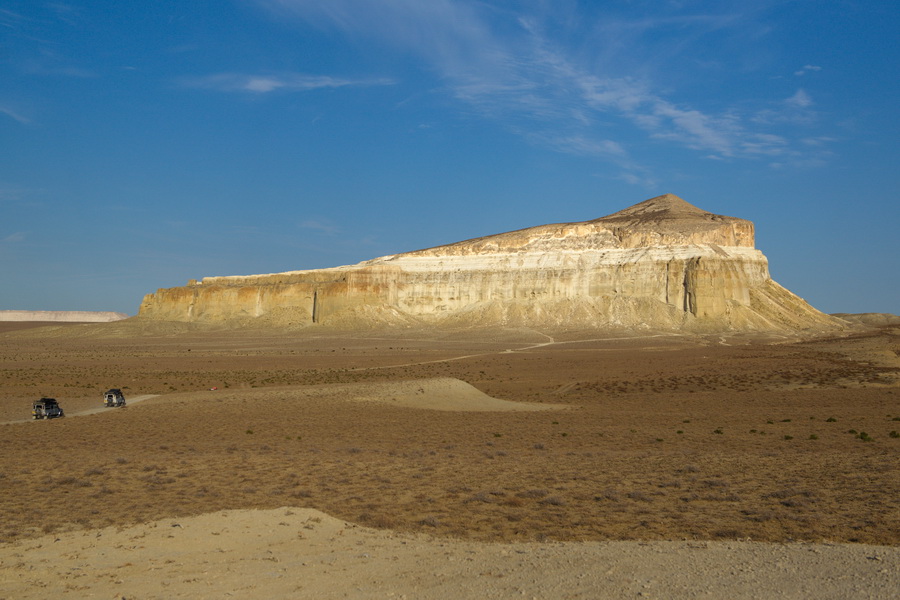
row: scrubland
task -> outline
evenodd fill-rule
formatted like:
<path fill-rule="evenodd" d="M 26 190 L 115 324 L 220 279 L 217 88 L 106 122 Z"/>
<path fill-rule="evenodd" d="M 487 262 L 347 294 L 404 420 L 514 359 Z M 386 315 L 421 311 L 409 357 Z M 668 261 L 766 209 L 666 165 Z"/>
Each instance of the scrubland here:
<path fill-rule="evenodd" d="M 633 332 L 442 331 L 224 330 L 129 321 L 100 325 L 6 326 L 0 333 L 0 532 L 4 543 L 68 531 L 203 514 L 223 509 L 309 507 L 364 526 L 478 541 L 727 540 L 900 543 L 900 329 L 891 327 L 830 339 L 791 340 L 742 336 L 683 336 Z M 42 396 L 56 396 L 69 416 L 51 421 L 30 422 L 30 402 Z M 79 415 L 100 406 L 103 390 L 122 387 L 127 397 L 156 396 L 124 408 Z M 547 410 L 483 410 L 482 397 L 546 406 Z M 447 389 L 449 379 L 466 383 Z"/>

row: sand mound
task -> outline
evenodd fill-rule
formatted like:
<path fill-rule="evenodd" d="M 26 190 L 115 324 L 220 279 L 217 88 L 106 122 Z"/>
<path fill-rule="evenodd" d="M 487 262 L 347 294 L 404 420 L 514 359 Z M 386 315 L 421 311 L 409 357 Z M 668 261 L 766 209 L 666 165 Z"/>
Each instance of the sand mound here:
<path fill-rule="evenodd" d="M 448 411 L 487 412 L 520 411 L 537 411 L 559 409 L 562 405 L 516 402 L 497 399 L 487 395 L 465 382 L 454 378 L 434 378 L 419 380 L 398 382 L 355 384 L 347 387 L 348 396 L 351 400 L 376 402 L 411 408 Z"/>
<path fill-rule="evenodd" d="M 0 546 L 0 597 L 17 599 L 77 597 L 162 599 L 238 597 L 248 599 L 293 598 L 501 598 L 520 597 L 615 598 L 640 596 L 675 598 L 718 597 L 741 598 L 844 598 L 848 597 L 891 598 L 900 586 L 900 548 L 862 545 L 783 545 L 746 542 L 617 542 L 484 544 L 366 529 L 310 509 L 284 508 L 269 510 L 232 510 L 181 519 L 167 519 L 125 528 L 109 528 L 66 533 Z"/>

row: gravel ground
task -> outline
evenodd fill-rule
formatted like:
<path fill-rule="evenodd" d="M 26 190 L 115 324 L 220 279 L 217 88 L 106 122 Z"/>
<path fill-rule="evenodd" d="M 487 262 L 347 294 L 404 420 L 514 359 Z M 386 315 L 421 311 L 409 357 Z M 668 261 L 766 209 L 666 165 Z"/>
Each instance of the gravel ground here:
<path fill-rule="evenodd" d="M 748 542 L 619 542 L 487 544 L 373 530 L 346 523 L 311 509 L 282 508 L 268 511 L 247 510 L 218 512 L 185 519 L 167 519 L 133 527 L 69 532 L 0 546 L 0 598 L 124 598 L 131 599 L 214 598 L 496 598 L 819 598 L 896 598 L 900 585 L 900 548 L 865 545 L 775 544 Z"/>

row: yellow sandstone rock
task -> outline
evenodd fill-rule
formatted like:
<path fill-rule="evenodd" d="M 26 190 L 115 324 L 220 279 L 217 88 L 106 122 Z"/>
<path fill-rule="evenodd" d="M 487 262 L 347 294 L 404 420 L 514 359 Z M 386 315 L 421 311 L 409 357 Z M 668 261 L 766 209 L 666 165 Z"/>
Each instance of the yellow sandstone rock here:
<path fill-rule="evenodd" d="M 208 277 L 184 287 L 162 289 L 145 297 L 138 314 L 143 318 L 178 321 L 223 322 L 251 321 L 263 325 L 330 325 L 356 327 L 388 324 L 414 325 L 642 328 L 674 331 L 786 331 L 834 329 L 847 324 L 820 312 L 770 279 L 767 258 L 754 247 L 754 227 L 750 221 L 708 213 L 669 193 L 593 221 L 545 225 L 372 260 L 350 266 L 252 276 Z"/>

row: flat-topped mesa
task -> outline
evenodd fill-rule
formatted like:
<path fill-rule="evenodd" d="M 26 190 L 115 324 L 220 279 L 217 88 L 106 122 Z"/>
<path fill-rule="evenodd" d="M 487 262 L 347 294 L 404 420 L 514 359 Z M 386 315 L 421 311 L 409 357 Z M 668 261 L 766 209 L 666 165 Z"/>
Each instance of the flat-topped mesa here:
<path fill-rule="evenodd" d="M 180 288 L 162 289 L 145 297 L 139 315 L 146 318 L 185 321 L 252 321 L 259 324 L 288 325 L 327 324 L 352 327 L 392 324 L 413 325 L 570 327 L 574 328 L 646 328 L 675 331 L 783 331 L 835 329 L 842 322 L 824 315 L 770 279 L 766 257 L 754 247 L 754 228 L 750 221 L 708 213 L 669 193 L 595 220 L 539 226 L 371 260 L 356 265 L 264 275 L 207 278 Z"/>

